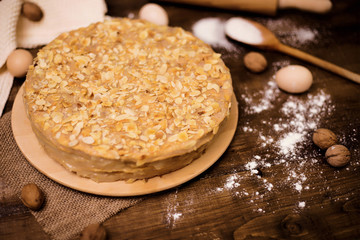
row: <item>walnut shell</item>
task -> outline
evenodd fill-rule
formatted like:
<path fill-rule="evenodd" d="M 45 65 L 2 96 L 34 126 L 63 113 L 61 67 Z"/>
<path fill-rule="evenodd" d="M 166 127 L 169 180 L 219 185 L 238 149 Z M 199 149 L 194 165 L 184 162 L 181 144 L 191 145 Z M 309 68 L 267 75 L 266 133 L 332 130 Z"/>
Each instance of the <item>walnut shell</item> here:
<path fill-rule="evenodd" d="M 323 128 L 319 128 L 321 129 L 317 129 L 313 134 L 312 138 L 314 143 L 320 148 L 324 150 L 329 148 L 337 143 L 337 138 L 335 134 L 330 130 Z"/>
<path fill-rule="evenodd" d="M 327 150 L 325 154 L 326 159 L 328 163 L 332 166 L 337 167 L 341 167 L 346 165 L 350 161 L 350 157 L 351 155 L 349 151 L 345 146 L 341 145 L 334 145 L 327 149 Z"/>
<path fill-rule="evenodd" d="M 257 73 L 261 72 L 265 70 L 267 66 L 267 61 L 263 55 L 259 53 L 255 52 L 250 52 L 244 56 L 244 64 L 246 68 L 255 73 Z"/>
<path fill-rule="evenodd" d="M 41 9 L 37 4 L 30 2 L 24 2 L 22 6 L 21 13 L 22 15 L 31 21 L 37 22 L 41 20 L 43 17 L 43 13 Z"/>
<path fill-rule="evenodd" d="M 23 186 L 21 193 L 21 199 L 24 205 L 31 209 L 35 211 L 40 209 L 42 207 L 44 200 L 45 199 L 44 194 L 41 190 L 36 184 L 32 183 L 31 183 Z"/>
<path fill-rule="evenodd" d="M 84 229 L 81 233 L 80 236 L 80 240 L 105 240 L 107 235 L 106 230 L 102 225 L 98 223 L 93 223 L 95 224 L 91 224 L 85 228 Z"/>

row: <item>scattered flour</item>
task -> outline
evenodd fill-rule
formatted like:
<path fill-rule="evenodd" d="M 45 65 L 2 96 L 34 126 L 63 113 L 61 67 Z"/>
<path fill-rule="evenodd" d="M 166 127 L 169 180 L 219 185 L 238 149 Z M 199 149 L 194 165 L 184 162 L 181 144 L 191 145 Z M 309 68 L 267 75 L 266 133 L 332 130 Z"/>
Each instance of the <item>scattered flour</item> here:
<path fill-rule="evenodd" d="M 302 201 L 298 203 L 298 207 L 300 208 L 304 208 L 306 205 L 307 204 L 303 201 Z"/>
<path fill-rule="evenodd" d="M 300 192 L 302 191 L 303 187 L 301 182 L 299 181 L 294 184 L 296 190 Z"/>
<path fill-rule="evenodd" d="M 166 223 L 169 228 L 172 228 L 176 226 L 176 222 L 182 217 L 182 213 L 178 211 L 179 201 L 178 203 L 177 198 L 178 190 L 176 190 L 174 194 L 169 196 L 167 206 L 165 220 Z"/>
<path fill-rule="evenodd" d="M 239 184 L 241 183 L 237 182 L 239 180 L 239 176 L 237 175 L 233 175 L 228 178 L 227 179 L 225 185 L 224 184 L 225 189 L 232 189 L 237 187 L 241 185 Z"/>
<path fill-rule="evenodd" d="M 259 151 L 255 153 L 244 165 L 244 169 L 247 170 L 248 175 L 242 175 L 235 173 L 229 176 L 226 180 L 223 187 L 216 189 L 219 191 L 223 191 L 227 190 L 240 197 L 250 197 L 250 202 L 254 207 L 256 212 L 265 213 L 263 198 L 272 192 L 281 192 L 287 189 L 300 196 L 303 191 L 309 190 L 311 185 L 308 181 L 307 175 L 308 171 L 314 169 L 314 164 L 318 163 L 318 158 L 314 154 L 307 150 L 311 142 L 311 135 L 313 131 L 320 126 L 323 119 L 331 115 L 334 111 L 335 107 L 329 94 L 322 90 L 316 90 L 300 96 L 296 95 L 289 95 L 283 103 L 278 101 L 280 94 L 285 94 L 278 90 L 277 86 L 273 81 L 269 81 L 263 88 L 253 93 L 245 88 L 244 93 L 240 96 L 243 103 L 243 110 L 248 116 L 261 114 L 265 114 L 269 111 L 277 111 L 279 116 L 268 119 L 265 117 L 260 123 L 256 123 L 256 128 L 253 127 L 254 123 L 250 121 L 246 122 L 242 127 L 242 131 L 258 137 L 257 139 Z M 263 176 L 261 171 L 271 167 L 281 166 L 282 171 L 276 174 L 283 179 L 275 183 L 270 182 Z M 254 177 L 261 190 L 251 193 L 245 184 L 240 183 L 246 181 L 248 177 Z M 297 208 L 304 208 L 307 204 L 303 201 L 298 201 Z"/>
<path fill-rule="evenodd" d="M 245 111 L 250 114 L 259 113 L 263 111 L 268 110 L 274 107 L 273 103 L 277 98 L 280 93 L 279 89 L 274 81 L 269 81 L 264 90 L 257 90 L 257 92 L 250 94 L 246 93 L 242 94 L 241 97 L 245 102 L 246 103 L 245 107 L 246 107 Z"/>
<path fill-rule="evenodd" d="M 315 29 L 313 25 L 310 29 L 310 27 L 299 27 L 295 22 L 290 19 L 268 19 L 264 25 L 278 37 L 280 41 L 291 46 L 296 47 L 300 47 L 306 44 L 311 43 L 317 43 L 318 41 L 317 37 L 319 33 L 317 29 Z"/>
<path fill-rule="evenodd" d="M 253 174 L 258 174 L 258 170 L 256 169 L 258 165 L 256 161 L 250 161 L 252 162 L 248 162 L 245 166 L 246 171 L 247 170 L 251 170 L 249 171 Z"/>
<path fill-rule="evenodd" d="M 278 143 L 278 147 L 280 148 L 280 154 L 287 155 L 295 155 L 295 148 L 297 144 L 298 143 L 304 140 L 304 137 L 305 133 L 290 132 L 286 134 L 285 135 L 282 139 L 280 139 Z"/>
<path fill-rule="evenodd" d="M 288 60 L 284 60 L 280 61 L 277 61 L 272 63 L 272 67 L 274 70 L 274 72 L 276 72 L 280 69 L 286 66 L 291 65 L 291 62 Z"/>
<path fill-rule="evenodd" d="M 295 31 L 295 36 L 298 42 L 302 44 L 303 43 L 309 42 L 311 41 L 313 42 L 315 40 L 316 36 L 319 33 L 315 30 L 313 30 L 305 28 L 300 28 Z"/>

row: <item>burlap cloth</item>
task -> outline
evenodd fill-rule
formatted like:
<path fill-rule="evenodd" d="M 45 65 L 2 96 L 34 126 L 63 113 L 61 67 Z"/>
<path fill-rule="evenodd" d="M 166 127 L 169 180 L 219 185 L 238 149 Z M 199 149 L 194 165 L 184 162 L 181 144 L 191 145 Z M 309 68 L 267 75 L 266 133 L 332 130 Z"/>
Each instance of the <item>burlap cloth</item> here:
<path fill-rule="evenodd" d="M 83 228 L 92 223 L 101 222 L 113 215 L 126 208 L 135 204 L 141 200 L 141 197 L 127 198 L 104 197 L 84 193 L 65 187 L 53 181 L 42 174 L 29 164 L 19 149 L 12 134 L 11 123 L 11 112 L 3 115 L 0 120 L 0 176 L 7 186 L 20 196 L 20 193 L 23 185 L 32 182 L 38 185 L 44 192 L 46 196 L 46 201 L 43 208 L 39 211 L 30 211 L 34 216 L 45 232 L 53 239 L 57 239 L 61 240 L 74 238 L 81 232 Z"/>

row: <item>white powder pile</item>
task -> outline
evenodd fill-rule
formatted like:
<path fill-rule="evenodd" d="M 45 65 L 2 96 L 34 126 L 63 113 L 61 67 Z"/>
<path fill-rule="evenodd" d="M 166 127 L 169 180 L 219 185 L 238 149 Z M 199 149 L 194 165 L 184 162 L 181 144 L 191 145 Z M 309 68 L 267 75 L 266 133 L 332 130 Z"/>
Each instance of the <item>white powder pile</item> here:
<path fill-rule="evenodd" d="M 226 49 L 229 50 L 236 51 L 236 47 L 226 38 L 224 27 L 225 29 L 225 21 L 219 18 L 204 18 L 199 20 L 193 24 L 192 29 L 194 35 L 206 43 L 209 44 L 214 47 L 221 47 Z"/>

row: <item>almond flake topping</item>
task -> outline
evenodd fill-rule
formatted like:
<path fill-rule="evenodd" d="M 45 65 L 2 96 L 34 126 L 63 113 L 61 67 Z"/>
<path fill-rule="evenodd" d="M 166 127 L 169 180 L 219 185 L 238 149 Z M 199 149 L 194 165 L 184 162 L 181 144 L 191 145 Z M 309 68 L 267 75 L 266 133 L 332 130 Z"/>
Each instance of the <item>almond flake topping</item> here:
<path fill-rule="evenodd" d="M 87 144 L 92 144 L 96 141 L 90 136 L 86 137 L 84 137 L 80 140 L 83 142 Z"/>
<path fill-rule="evenodd" d="M 206 44 L 181 28 L 175 27 L 160 26 L 141 20 L 120 19 L 115 18 L 94 24 L 61 35 L 39 51 L 34 65 L 30 66 L 25 84 L 24 98 L 30 116 L 36 118 L 36 128 L 58 144 L 107 158 L 135 157 L 131 154 L 137 153 L 145 155 L 161 154 L 177 144 L 182 144 L 197 141 L 209 133 L 217 132 L 219 124 L 228 116 L 232 89 L 230 73 L 221 59 L 221 55 L 216 53 Z"/>

